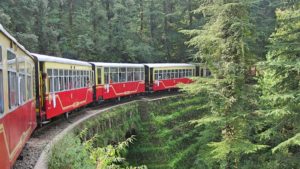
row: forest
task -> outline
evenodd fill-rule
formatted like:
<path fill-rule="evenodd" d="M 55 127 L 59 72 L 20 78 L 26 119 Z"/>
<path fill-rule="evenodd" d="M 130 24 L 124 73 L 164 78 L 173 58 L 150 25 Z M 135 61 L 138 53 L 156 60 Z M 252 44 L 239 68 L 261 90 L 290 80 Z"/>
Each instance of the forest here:
<path fill-rule="evenodd" d="M 198 143 L 194 160 L 190 162 L 194 168 L 246 168 L 264 168 L 268 169 L 279 168 L 293 169 L 300 168 L 300 0 L 2 0 L 0 4 L 0 21 L 29 51 L 62 57 L 90 61 L 123 62 L 141 63 L 152 62 L 198 62 L 205 63 L 212 72 L 212 78 L 200 78 L 194 79 L 195 83 L 183 87 L 183 91 L 189 96 L 205 100 L 200 104 L 193 105 L 201 114 L 201 118 L 190 120 L 190 123 L 197 134 L 194 141 Z"/>

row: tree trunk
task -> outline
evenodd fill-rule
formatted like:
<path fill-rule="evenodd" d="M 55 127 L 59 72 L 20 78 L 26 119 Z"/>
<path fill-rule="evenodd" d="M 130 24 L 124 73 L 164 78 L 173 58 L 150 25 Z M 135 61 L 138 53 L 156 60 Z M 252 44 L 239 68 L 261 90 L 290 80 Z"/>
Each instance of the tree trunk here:
<path fill-rule="evenodd" d="M 140 32 L 142 36 L 144 29 L 144 23 L 143 25 L 144 21 L 144 11 L 143 0 L 140 0 Z"/>
<path fill-rule="evenodd" d="M 192 0 L 188 0 L 188 5 L 189 19 L 189 26 L 191 29 L 193 21 L 192 8 Z"/>
<path fill-rule="evenodd" d="M 168 17 L 170 6 L 169 0 L 164 0 L 163 2 L 163 6 L 164 10 L 163 10 L 165 15 L 164 18 L 164 37 L 163 37 L 165 49 L 166 49 L 166 54 L 167 58 L 171 58 L 170 57 L 170 51 L 169 44 L 168 35 L 167 35 L 169 31 L 169 23 L 168 25 L 169 19 Z M 167 59 L 165 60 L 168 61 Z"/>
<path fill-rule="evenodd" d="M 73 16 L 74 4 L 74 0 L 70 0 L 68 1 L 69 11 L 69 24 L 72 28 L 73 24 Z"/>
<path fill-rule="evenodd" d="M 150 33 L 152 41 L 154 38 L 155 22 L 155 17 L 153 13 L 152 13 L 154 10 L 155 9 L 153 0 L 151 0 L 150 5 Z"/>

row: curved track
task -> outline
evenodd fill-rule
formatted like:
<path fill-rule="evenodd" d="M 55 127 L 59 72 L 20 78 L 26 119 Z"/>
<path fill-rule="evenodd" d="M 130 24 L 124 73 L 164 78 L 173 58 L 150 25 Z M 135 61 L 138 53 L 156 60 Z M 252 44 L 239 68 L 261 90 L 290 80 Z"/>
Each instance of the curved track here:
<path fill-rule="evenodd" d="M 26 144 L 20 156 L 16 162 L 13 168 L 16 169 L 28 169 L 39 168 L 37 169 L 48 168 L 42 165 L 46 164 L 45 163 L 46 153 L 50 147 L 55 138 L 62 136 L 71 129 L 83 121 L 110 109 L 121 106 L 130 102 L 142 100 L 147 101 L 156 100 L 168 97 L 172 97 L 180 94 L 177 92 L 159 92 L 161 93 L 156 93 L 146 96 L 139 96 L 127 98 L 122 99 L 120 102 L 112 101 L 98 105 L 94 107 L 87 107 L 76 111 L 70 114 L 68 121 L 63 117 L 58 118 L 46 125 L 41 128 L 38 128 L 33 134 L 30 139 Z"/>

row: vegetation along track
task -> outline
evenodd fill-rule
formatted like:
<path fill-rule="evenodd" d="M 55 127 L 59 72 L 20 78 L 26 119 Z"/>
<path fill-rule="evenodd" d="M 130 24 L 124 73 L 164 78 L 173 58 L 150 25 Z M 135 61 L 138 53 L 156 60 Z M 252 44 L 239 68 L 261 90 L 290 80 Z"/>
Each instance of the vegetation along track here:
<path fill-rule="evenodd" d="M 175 96 L 181 94 L 177 92 L 160 92 L 151 95 L 126 98 L 123 99 L 119 102 L 114 102 L 114 100 L 109 102 L 103 103 L 94 107 L 88 107 L 78 110 L 70 115 L 68 121 L 64 118 L 59 118 L 48 124 L 42 127 L 37 129 L 33 134 L 30 139 L 26 144 L 20 156 L 16 162 L 13 168 L 16 169 L 30 169 L 34 168 L 42 153 L 44 151 L 48 144 L 52 142 L 54 138 L 62 132 L 67 128 L 74 124 L 79 123 L 83 119 L 87 119 L 87 118 L 100 113 L 108 110 L 115 107 L 121 106 L 128 103 L 139 100 L 143 100 L 147 99 L 152 100 Z"/>

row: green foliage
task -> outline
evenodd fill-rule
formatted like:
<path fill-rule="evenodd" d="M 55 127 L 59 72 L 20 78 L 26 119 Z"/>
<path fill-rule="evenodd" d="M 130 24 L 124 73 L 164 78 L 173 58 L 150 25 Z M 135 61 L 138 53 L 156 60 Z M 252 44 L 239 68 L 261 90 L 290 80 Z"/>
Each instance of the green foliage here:
<path fill-rule="evenodd" d="M 254 34 L 257 23 L 251 19 L 253 8 L 260 5 L 261 2 L 255 1 L 214 1 L 210 2 L 203 2 L 201 6 L 195 12 L 203 14 L 206 18 L 206 24 L 199 29 L 181 31 L 192 38 L 186 44 L 197 49 L 195 56 L 195 60 L 205 62 L 213 73 L 213 77 L 205 79 L 195 79 L 195 84 L 185 87 L 185 91 L 192 94 L 200 94 L 207 98 L 206 104 L 201 106 L 207 107 L 209 111 L 206 111 L 204 117 L 200 119 L 192 121 L 196 126 L 208 131 L 212 131 L 217 133 L 204 132 L 209 136 L 199 136 L 199 142 L 204 142 L 203 150 L 199 151 L 199 165 L 215 168 L 227 168 L 243 166 L 244 157 L 257 153 L 268 148 L 268 145 L 254 141 L 255 133 L 251 132 L 255 127 L 257 120 L 253 115 L 258 108 L 258 95 L 257 86 L 252 83 L 255 81 L 250 75 L 249 69 L 258 61 L 258 58 L 263 56 L 254 55 L 253 46 L 256 40 Z"/>
<path fill-rule="evenodd" d="M 259 138 L 270 145 L 273 155 L 273 160 L 279 164 L 278 167 L 291 168 L 299 168 L 299 163 L 293 159 L 300 158 L 299 154 L 300 150 L 299 141 L 300 139 L 299 134 L 300 130 L 299 125 L 300 116 L 299 111 L 300 106 L 299 103 L 299 86 L 300 82 L 299 80 L 300 74 L 299 74 L 300 38 L 299 29 L 300 31 L 300 6 L 299 2 L 285 1 L 286 3 L 276 11 L 277 21 L 277 26 L 276 30 L 272 35 L 270 39 L 271 45 L 269 46 L 269 50 L 266 61 L 259 64 L 263 72 L 260 80 L 260 84 L 262 92 L 261 101 L 261 105 L 262 109 L 260 114 L 259 114 L 263 121 L 263 123 L 258 131 Z"/>
<path fill-rule="evenodd" d="M 158 0 L 86 0 L 82 1 L 74 0 L 2 0 L 0 4 L 0 19 L 2 24 L 26 47 L 29 51 L 64 57 L 92 61 L 129 62 L 187 62 L 191 56 L 190 52 L 184 44 L 185 38 L 178 30 L 197 26 L 199 16 L 195 15 L 191 12 L 198 4 L 197 0 L 176 0 L 172 1 L 166 0 L 162 1 Z"/>
<path fill-rule="evenodd" d="M 56 144 L 54 146 L 51 151 L 50 158 L 48 165 L 49 169 L 88 169 L 97 167 L 91 162 L 93 161 L 89 159 L 89 154 L 86 150 L 81 144 L 80 139 L 72 134 L 66 136 Z"/>

